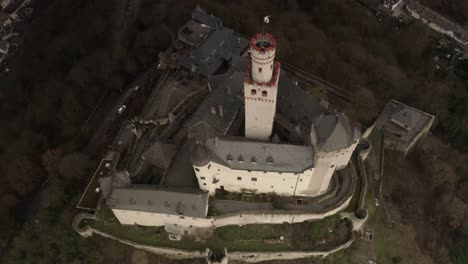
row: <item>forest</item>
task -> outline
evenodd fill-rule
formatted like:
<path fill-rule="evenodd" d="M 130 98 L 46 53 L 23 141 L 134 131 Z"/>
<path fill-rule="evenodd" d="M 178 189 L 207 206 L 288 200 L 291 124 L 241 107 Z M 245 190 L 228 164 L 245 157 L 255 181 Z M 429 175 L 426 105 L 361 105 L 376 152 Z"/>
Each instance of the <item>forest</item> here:
<path fill-rule="evenodd" d="M 0 235 L 0 255 L 4 263 L 130 263 L 138 258 L 131 249 L 100 238 L 81 239 L 71 229 L 70 224 L 76 212 L 76 203 L 99 159 L 100 151 L 86 149 L 91 134 L 82 132 L 82 126 L 101 97 L 118 94 L 140 73 L 158 60 L 158 53 L 170 45 L 178 28 L 191 17 L 190 12 L 198 4 L 223 20 L 223 24 L 246 36 L 260 32 L 263 15 L 271 15 L 271 23 L 266 27 L 278 40 L 278 59 L 300 67 L 344 88 L 374 106 L 394 98 L 436 115 L 431 137 L 405 159 L 395 158 L 395 163 L 407 167 L 414 185 L 423 187 L 415 193 L 396 179 L 404 181 L 405 172 L 393 166 L 387 174 L 390 182 L 384 196 L 400 215 L 407 215 L 404 224 L 416 230 L 416 246 L 435 263 L 450 263 L 459 264 L 468 262 L 468 98 L 468 61 L 460 62 L 454 70 L 436 71 L 432 59 L 432 49 L 435 40 L 434 33 L 416 22 L 396 32 L 394 19 L 386 18 L 381 21 L 365 12 L 355 0 L 334 0 L 208 1 L 128 0 L 137 8 L 135 21 L 123 32 L 121 17 L 127 7 L 124 0 L 52 0 L 35 2 L 33 15 L 25 30 L 24 45 L 10 62 L 11 71 L 0 75 Z M 468 0 L 432 0 L 425 3 L 462 24 L 468 22 Z M 377 114 L 360 105 L 348 103 L 342 106 L 350 117 L 366 126 L 370 125 Z M 152 258 L 149 263 L 173 263 Z M 420 214 L 413 214 L 414 207 L 420 207 Z"/>

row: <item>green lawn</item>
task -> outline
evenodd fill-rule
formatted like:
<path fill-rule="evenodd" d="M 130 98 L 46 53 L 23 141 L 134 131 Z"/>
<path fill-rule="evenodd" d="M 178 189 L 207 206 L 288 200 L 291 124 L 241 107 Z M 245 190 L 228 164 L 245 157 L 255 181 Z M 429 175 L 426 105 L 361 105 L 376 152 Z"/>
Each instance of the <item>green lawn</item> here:
<path fill-rule="evenodd" d="M 292 225 L 288 224 L 284 224 L 280 225 L 246 225 L 241 227 L 237 226 L 227 226 L 216 229 L 216 235 L 221 239 L 227 241 L 257 240 L 264 239 L 279 239 L 281 235 L 282 237 L 290 239 L 292 230 Z"/>
<path fill-rule="evenodd" d="M 88 220 L 88 224 L 97 229 L 124 239 L 144 244 L 166 247 L 171 247 L 192 250 L 202 250 L 209 248 L 216 252 L 221 252 L 225 247 L 232 251 L 265 251 L 298 250 L 310 250 L 314 249 L 314 243 L 325 238 L 329 239 L 328 228 L 330 227 L 335 228 L 341 221 L 338 215 L 328 217 L 320 221 L 304 223 L 292 224 L 260 225 L 230 226 L 221 227 L 215 230 L 214 238 L 204 241 L 197 241 L 193 238 L 185 237 L 180 241 L 172 241 L 168 239 L 168 235 L 163 228 L 159 227 L 128 226 L 124 226 L 120 224 L 109 209 L 104 209 L 99 212 L 97 221 L 92 221 Z M 264 242 L 264 240 L 273 239 L 280 239 L 280 235 L 285 238 L 282 242 L 270 244 Z M 333 245 L 342 243 L 342 237 L 333 241 Z M 328 246 L 323 244 L 321 247 Z M 155 235 L 158 231 L 159 235 Z"/>

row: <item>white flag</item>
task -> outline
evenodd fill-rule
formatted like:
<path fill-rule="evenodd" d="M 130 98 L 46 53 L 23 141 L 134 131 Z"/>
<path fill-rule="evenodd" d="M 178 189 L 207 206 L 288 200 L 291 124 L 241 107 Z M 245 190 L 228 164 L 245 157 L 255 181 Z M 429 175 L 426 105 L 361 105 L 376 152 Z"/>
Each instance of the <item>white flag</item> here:
<path fill-rule="evenodd" d="M 264 23 L 268 24 L 270 21 L 270 16 L 265 16 L 264 19 Z"/>

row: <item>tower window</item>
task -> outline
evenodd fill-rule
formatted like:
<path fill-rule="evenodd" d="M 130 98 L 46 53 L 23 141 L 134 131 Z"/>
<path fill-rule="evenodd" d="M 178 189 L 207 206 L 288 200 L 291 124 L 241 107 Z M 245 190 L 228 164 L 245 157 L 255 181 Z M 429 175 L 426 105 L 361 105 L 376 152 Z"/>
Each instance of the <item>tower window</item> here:
<path fill-rule="evenodd" d="M 258 72 L 261 73 L 262 72 L 262 68 L 258 68 Z"/>
<path fill-rule="evenodd" d="M 243 179 L 241 177 L 237 177 L 238 182 L 239 181 Z"/>
<path fill-rule="evenodd" d="M 255 177 L 251 178 L 251 181 L 256 182 L 257 180 L 257 178 L 253 178 Z"/>
<path fill-rule="evenodd" d="M 255 89 L 251 89 L 251 95 L 256 95 L 256 90 Z"/>
<path fill-rule="evenodd" d="M 267 91 L 262 91 L 262 96 L 265 97 L 267 96 Z"/>

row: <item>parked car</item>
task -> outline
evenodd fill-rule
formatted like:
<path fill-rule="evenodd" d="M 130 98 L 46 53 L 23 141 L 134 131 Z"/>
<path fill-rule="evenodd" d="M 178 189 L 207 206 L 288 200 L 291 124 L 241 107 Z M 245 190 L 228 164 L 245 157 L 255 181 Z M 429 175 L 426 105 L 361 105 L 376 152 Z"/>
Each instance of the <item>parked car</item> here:
<path fill-rule="evenodd" d="M 121 108 L 120 106 L 117 112 L 117 114 L 121 115 L 119 114 L 121 114 L 126 110 L 127 106 L 126 105 L 122 105 Z"/>

